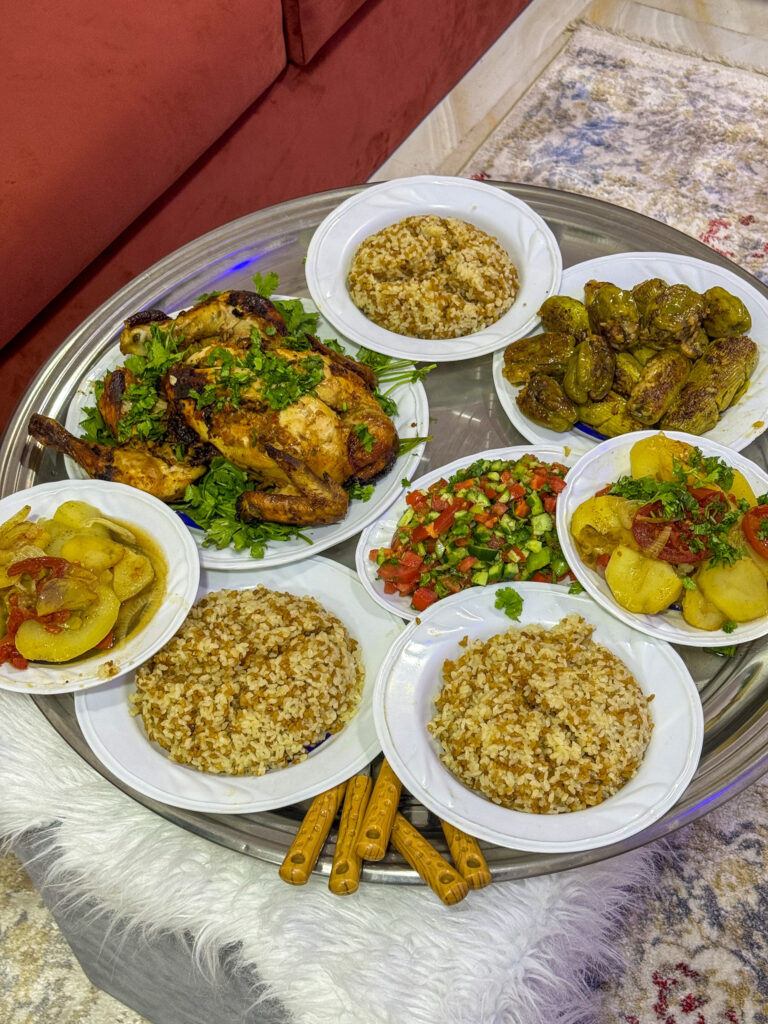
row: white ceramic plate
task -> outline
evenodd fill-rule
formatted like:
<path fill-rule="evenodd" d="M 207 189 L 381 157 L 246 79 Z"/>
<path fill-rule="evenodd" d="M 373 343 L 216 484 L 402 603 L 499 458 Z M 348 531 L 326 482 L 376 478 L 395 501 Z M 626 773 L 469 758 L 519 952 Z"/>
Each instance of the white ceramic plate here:
<path fill-rule="evenodd" d="M 682 795 L 697 767 L 703 739 L 703 713 L 697 689 L 680 656 L 669 646 L 622 625 L 583 595 L 577 596 L 547 584 L 521 583 L 513 587 L 524 598 L 520 622 L 514 623 L 494 606 L 495 592 L 505 584 L 465 591 L 436 603 L 405 629 L 391 650 L 377 677 L 373 710 L 383 752 L 406 789 L 434 813 L 463 831 L 499 846 L 528 851 L 569 852 L 605 846 L 627 839 L 661 817 Z M 646 695 L 656 694 L 649 706 L 654 724 L 651 740 L 638 772 L 617 794 L 590 809 L 551 815 L 520 812 L 501 807 L 460 783 L 439 760 L 439 746 L 426 729 L 434 710 L 434 700 L 442 685 L 442 663 L 459 655 L 462 637 L 485 640 L 514 626 L 538 623 L 550 627 L 574 612 L 596 626 L 593 639 L 608 648 L 628 666 Z"/>
<path fill-rule="evenodd" d="M 26 505 L 31 505 L 30 520 L 51 516 L 67 500 L 80 500 L 98 507 L 104 514 L 128 525 L 136 524 L 153 539 L 164 556 L 168 569 L 165 597 L 160 608 L 145 626 L 112 649 L 75 662 L 59 664 L 47 663 L 29 664 L 26 670 L 18 670 L 7 664 L 0 665 L 0 688 L 26 693 L 51 694 L 70 692 L 105 686 L 117 673 L 123 674 L 139 666 L 168 641 L 185 619 L 197 590 L 200 568 L 198 553 L 189 533 L 175 514 L 157 499 L 127 486 L 107 481 L 77 480 L 45 483 L 11 494 L 0 501 L 0 525 Z"/>
<path fill-rule="evenodd" d="M 646 279 L 659 276 L 670 284 L 682 283 L 699 292 L 720 285 L 744 301 L 752 317 L 752 326 L 748 334 L 760 348 L 760 358 L 746 393 L 724 413 L 719 422 L 705 436 L 736 451 L 742 450 L 768 427 L 768 300 L 743 278 L 720 266 L 691 257 L 661 252 L 631 252 L 602 257 L 567 268 L 563 273 L 559 293 L 584 301 L 584 283 L 591 279 L 610 281 L 626 289 Z M 510 384 L 503 376 L 504 352 L 499 350 L 493 357 L 494 385 L 501 404 L 512 423 L 524 437 L 536 442 L 570 444 L 584 448 L 601 443 L 602 435 L 588 427 L 577 426 L 561 434 L 535 423 L 522 413 L 515 400 L 522 387 Z M 536 333 L 542 331 L 539 323 Z"/>
<path fill-rule="evenodd" d="M 386 475 L 376 482 L 374 493 L 367 502 L 356 500 L 351 502 L 346 517 L 338 523 L 305 530 L 306 540 L 298 538 L 268 544 L 263 558 L 255 562 L 247 551 L 237 551 L 231 547 L 220 549 L 203 546 L 204 532 L 196 529 L 190 530 L 198 547 L 202 566 L 207 569 L 227 569 L 232 570 L 275 567 L 311 557 L 355 535 L 393 501 L 401 489 L 401 479 L 413 477 L 424 449 L 423 443 L 408 453 L 400 456 Z M 426 393 L 422 383 L 400 385 L 390 393 L 399 409 L 393 420 L 402 440 L 415 436 L 426 436 L 429 432 L 429 417 Z M 99 361 L 80 385 L 67 411 L 65 426 L 73 434 L 80 436 L 84 408 L 94 405 L 93 384 L 125 360 L 116 344 Z M 85 479 L 87 474 L 72 460 L 64 457 L 66 472 L 72 479 Z M 318 336 L 322 339 L 335 338 L 338 334 L 321 318 L 318 324 Z M 340 341 L 348 353 L 353 356 L 361 347 L 340 336 Z M 308 300 L 302 300 L 306 310 L 314 311 L 314 305 Z"/>
<path fill-rule="evenodd" d="M 547 444 L 499 448 L 461 457 L 414 480 L 401 494 L 397 501 L 361 533 L 356 550 L 356 566 L 358 574 L 365 588 L 374 600 L 384 608 L 406 619 L 412 619 L 421 614 L 410 607 L 410 597 L 386 594 L 384 590 L 384 582 L 377 577 L 377 564 L 368 557 L 372 549 L 390 546 L 399 520 L 407 508 L 405 497 L 411 491 L 428 487 L 442 477 L 448 478 L 458 470 L 469 466 L 478 459 L 495 459 L 515 460 L 531 453 L 544 462 L 559 462 L 567 466 L 572 466 L 580 454 L 560 445 Z"/>
<path fill-rule="evenodd" d="M 624 475 L 631 475 L 630 450 L 639 440 L 656 435 L 658 431 L 651 430 L 632 433 L 604 441 L 581 458 L 569 473 L 568 484 L 558 502 L 557 530 L 563 552 L 574 574 L 593 598 L 616 618 L 638 630 L 671 643 L 704 648 L 745 643 L 768 634 L 768 616 L 746 623 L 739 624 L 733 632 L 727 634 L 721 630 L 710 632 L 690 626 L 679 611 L 670 610 L 654 615 L 635 614 L 624 609 L 616 602 L 604 578 L 581 560 L 570 532 L 570 525 L 576 508 L 602 488 Z M 716 443 L 707 436 L 700 437 L 672 431 L 665 431 L 665 436 L 695 445 L 707 456 L 717 456 L 744 475 L 757 496 L 768 491 L 768 474 L 745 457 Z"/>
<path fill-rule="evenodd" d="M 252 813 L 286 806 L 314 796 L 348 778 L 368 764 L 380 749 L 373 722 L 372 699 L 375 677 L 384 656 L 402 629 L 402 623 L 376 606 L 367 596 L 352 571 L 326 558 L 314 558 L 289 569 L 242 572 L 234 576 L 225 572 L 203 570 L 198 596 L 221 589 L 244 589 L 262 584 L 272 590 L 316 597 L 330 613 L 337 615 L 360 645 L 366 675 L 362 700 L 358 712 L 342 729 L 317 747 L 305 761 L 257 777 L 217 775 L 201 772 L 171 761 L 162 747 L 148 740 L 140 718 L 129 714 L 128 696 L 134 689 L 133 675 L 75 699 L 78 722 L 91 749 L 106 768 L 134 790 L 165 804 L 210 813 Z"/>
<path fill-rule="evenodd" d="M 546 223 L 531 207 L 498 187 L 466 178 L 424 176 L 391 180 L 371 187 L 343 202 L 322 221 L 310 240 L 305 267 L 308 290 L 323 315 L 343 334 L 378 352 L 426 362 L 453 362 L 489 353 L 528 333 L 535 324 L 541 303 L 559 289 L 563 261 L 555 237 Z M 371 234 L 406 217 L 427 214 L 463 219 L 496 238 L 508 253 L 518 272 L 520 289 L 511 309 L 494 324 L 473 334 L 446 340 L 411 338 L 384 329 L 367 318 L 351 301 L 345 281 L 357 247 Z"/>

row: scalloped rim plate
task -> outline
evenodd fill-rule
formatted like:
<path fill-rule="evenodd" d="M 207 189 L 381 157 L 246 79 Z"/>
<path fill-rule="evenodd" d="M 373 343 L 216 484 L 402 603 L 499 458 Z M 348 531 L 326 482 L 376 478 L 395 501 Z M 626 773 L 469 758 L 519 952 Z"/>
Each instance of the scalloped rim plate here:
<path fill-rule="evenodd" d="M 559 291 L 562 269 L 562 257 L 555 236 L 544 220 L 526 203 L 495 186 L 470 179 L 427 175 L 392 180 L 374 185 L 343 202 L 322 221 L 310 240 L 305 267 L 307 286 L 319 310 L 341 333 L 376 351 L 418 361 L 447 363 L 487 354 L 526 334 L 537 323 L 537 312 L 545 298 Z M 410 338 L 384 329 L 366 317 L 352 302 L 346 286 L 347 272 L 357 249 L 366 237 L 407 216 L 430 214 L 466 220 L 496 238 L 508 253 L 517 270 L 520 288 L 512 307 L 497 322 L 476 333 L 452 339 Z"/>
<path fill-rule="evenodd" d="M 26 505 L 31 505 L 30 517 L 50 516 L 66 500 L 79 500 L 93 504 L 105 514 L 129 525 L 134 522 L 151 537 L 163 553 L 168 567 L 165 598 L 152 619 L 139 631 L 111 650 L 81 661 L 60 664 L 44 663 L 30 664 L 26 670 L 18 670 L 7 664 L 0 666 L 0 688 L 30 694 L 56 694 L 107 686 L 112 678 L 135 669 L 165 644 L 184 621 L 194 598 L 198 584 L 200 567 L 197 549 L 188 531 L 177 516 L 159 500 L 128 486 L 112 482 L 88 480 L 63 480 L 37 485 L 0 499 L 0 524 Z"/>
<path fill-rule="evenodd" d="M 336 524 L 311 528 L 304 531 L 311 543 L 299 538 L 267 544 L 263 559 L 254 560 L 247 551 L 237 551 L 231 547 L 221 549 L 203 546 L 204 531 L 188 527 L 198 548 L 201 565 L 207 569 L 249 570 L 256 568 L 272 568 L 309 558 L 355 535 L 382 512 L 397 496 L 402 488 L 401 479 L 413 477 L 425 447 L 423 442 L 406 454 L 399 456 L 387 474 L 374 484 L 375 490 L 368 502 L 352 501 L 345 519 Z M 422 382 L 398 385 L 391 395 L 398 404 L 398 414 L 392 418 L 401 438 L 427 435 L 429 428 L 429 412 L 426 392 Z M 93 383 L 123 362 L 123 356 L 118 344 L 103 355 L 79 386 L 67 410 L 65 426 L 73 434 L 80 437 L 80 423 L 84 407 L 93 405 Z M 64 456 L 65 470 L 71 479 L 87 479 L 85 472 L 70 458 Z M 318 323 L 318 335 L 321 339 L 337 337 L 338 333 L 321 317 Z M 338 340 L 352 354 L 361 347 L 345 337 L 338 336 Z M 305 310 L 315 311 L 314 304 L 310 300 L 302 299 Z"/>
<path fill-rule="evenodd" d="M 495 592 L 506 584 L 468 590 L 439 601 L 408 626 L 395 643 L 378 675 L 374 697 L 374 716 L 384 755 L 409 792 L 439 817 L 471 835 L 503 847 L 528 851 L 563 853 L 605 846 L 625 840 L 651 825 L 679 799 L 696 770 L 702 748 L 704 724 L 700 698 L 694 682 L 679 655 L 670 646 L 625 626 L 583 595 L 573 595 L 547 584 L 524 583 L 513 586 L 524 599 L 519 623 L 514 623 L 494 606 Z M 599 805 L 584 810 L 550 815 L 521 812 L 501 807 L 460 783 L 439 760 L 439 746 L 426 730 L 434 710 L 434 699 L 440 689 L 443 662 L 459 656 L 461 638 L 486 639 L 519 625 L 538 623 L 550 627 L 573 612 L 595 625 L 594 639 L 619 656 L 632 672 L 646 695 L 655 694 L 650 706 L 654 727 L 648 748 L 636 775 L 619 791 Z"/>
<path fill-rule="evenodd" d="M 362 532 L 356 548 L 356 568 L 362 584 L 373 599 L 384 608 L 406 619 L 413 619 L 420 614 L 410 607 L 410 599 L 384 593 L 384 582 L 377 578 L 376 565 L 369 558 L 370 550 L 390 545 L 399 520 L 407 508 L 404 496 L 411 491 L 427 487 L 444 476 L 448 477 L 460 469 L 468 466 L 478 459 L 494 459 L 515 460 L 527 454 L 532 454 L 543 461 L 557 461 L 572 467 L 579 457 L 579 453 L 566 449 L 561 445 L 537 444 L 533 445 L 498 448 L 464 456 L 433 470 L 413 481 L 394 503 L 373 523 Z"/>
<path fill-rule="evenodd" d="M 288 568 L 237 573 L 203 570 L 198 596 L 219 589 L 245 589 L 262 585 L 274 590 L 315 597 L 341 620 L 359 644 L 366 674 L 360 709 L 344 728 L 316 747 L 304 761 L 260 776 L 229 776 L 202 772 L 170 760 L 163 748 L 148 739 L 140 719 L 129 712 L 128 695 L 135 689 L 133 676 L 75 698 L 75 711 L 85 739 L 100 762 L 115 776 L 136 791 L 162 803 L 208 813 L 239 814 L 266 811 L 306 800 L 332 787 L 366 766 L 380 751 L 372 714 L 373 687 L 378 668 L 402 629 L 402 622 L 378 608 L 367 596 L 352 571 L 327 558 L 316 558 Z"/>
<path fill-rule="evenodd" d="M 703 435 L 738 452 L 762 434 L 768 426 L 768 300 L 745 279 L 718 265 L 691 257 L 661 252 L 629 252 L 599 258 L 565 268 L 559 293 L 583 300 L 585 282 L 591 279 L 606 280 L 626 288 L 650 277 L 659 276 L 671 283 L 685 283 L 699 292 L 719 284 L 743 300 L 752 315 L 752 327 L 748 334 L 760 347 L 760 359 L 745 394 L 725 412 L 714 428 Z M 504 352 L 499 350 L 493 357 L 493 377 L 495 389 L 503 409 L 517 430 L 531 442 L 571 444 L 582 449 L 599 444 L 604 438 L 588 428 L 576 427 L 560 434 L 533 422 L 520 411 L 515 400 L 521 388 L 509 383 L 503 376 Z M 537 321 L 537 332 L 542 329 Z"/>
<path fill-rule="evenodd" d="M 632 613 L 622 608 L 615 600 L 604 578 L 581 560 L 570 532 L 570 523 L 577 507 L 604 487 L 630 472 L 630 449 L 637 441 L 661 433 L 655 429 L 625 435 L 605 441 L 582 457 L 569 473 L 568 484 L 558 501 L 557 531 L 564 554 L 575 575 L 595 601 L 622 622 L 642 632 L 674 644 L 704 648 L 745 643 L 768 634 L 768 616 L 738 626 L 731 634 L 720 630 L 711 632 L 695 628 L 686 623 L 681 612 L 669 610 L 661 614 L 645 615 Z M 673 431 L 664 431 L 667 437 L 687 442 L 700 448 L 706 456 L 719 456 L 731 467 L 742 472 L 757 495 L 768 490 L 768 474 L 744 456 L 713 441 L 707 436 L 700 437 Z"/>

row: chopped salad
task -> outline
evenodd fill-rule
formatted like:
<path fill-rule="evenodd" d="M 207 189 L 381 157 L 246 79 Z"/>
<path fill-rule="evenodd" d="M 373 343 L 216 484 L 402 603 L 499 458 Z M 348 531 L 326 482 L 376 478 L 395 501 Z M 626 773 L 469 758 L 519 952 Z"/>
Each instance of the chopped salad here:
<path fill-rule="evenodd" d="M 442 477 L 425 489 L 413 489 L 405 497 L 407 507 L 398 523 L 390 546 L 371 550 L 368 557 L 377 564 L 377 577 L 384 582 L 384 593 L 410 597 L 413 610 L 422 611 L 439 599 L 470 587 L 504 581 L 527 580 L 553 582 L 572 577 L 555 532 L 555 514 L 558 495 L 564 488 L 567 468 L 559 463 L 544 463 L 531 454 L 512 461 L 480 459 L 446 479 Z"/>

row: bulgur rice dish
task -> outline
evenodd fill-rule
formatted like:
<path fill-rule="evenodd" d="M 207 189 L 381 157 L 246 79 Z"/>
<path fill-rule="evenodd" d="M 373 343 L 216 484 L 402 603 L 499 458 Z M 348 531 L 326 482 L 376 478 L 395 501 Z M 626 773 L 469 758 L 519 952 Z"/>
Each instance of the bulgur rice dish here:
<path fill-rule="evenodd" d="M 586 809 L 612 796 L 636 774 L 650 739 L 653 726 L 646 697 L 632 674 L 620 659 L 591 638 L 595 627 L 573 613 L 549 629 L 538 624 L 513 629 L 484 641 L 462 642 L 467 650 L 455 661 L 447 660 L 443 667 L 443 683 L 428 730 L 441 746 L 441 761 L 462 783 L 503 807 L 533 813 L 557 813 Z"/>
<path fill-rule="evenodd" d="M 340 729 L 356 713 L 362 695 L 364 672 L 357 644 L 342 623 L 312 598 L 270 591 L 261 586 L 251 590 L 224 590 L 206 594 L 192 610 L 175 637 L 136 672 L 136 693 L 130 697 L 132 715 L 140 715 L 149 739 L 164 747 L 172 760 L 206 772 L 257 776 L 305 759 L 309 749 Z"/>
<path fill-rule="evenodd" d="M 497 240 L 477 227 L 456 218 L 426 215 L 407 217 L 366 238 L 357 249 L 348 274 L 347 285 L 351 299 L 364 315 L 380 326 L 397 334 L 425 339 L 449 339 L 475 333 L 494 323 L 511 307 L 519 288 L 517 272 L 507 253 Z"/>

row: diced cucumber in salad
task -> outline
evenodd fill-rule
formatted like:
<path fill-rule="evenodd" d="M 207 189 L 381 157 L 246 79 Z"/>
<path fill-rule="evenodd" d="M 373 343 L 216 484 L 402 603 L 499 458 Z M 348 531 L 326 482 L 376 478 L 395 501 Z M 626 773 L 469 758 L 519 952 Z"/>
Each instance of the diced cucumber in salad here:
<path fill-rule="evenodd" d="M 410 491 L 406 496 L 406 509 L 398 523 L 390 546 L 371 550 L 368 557 L 377 564 L 377 577 L 384 582 L 385 593 L 411 597 L 411 607 L 420 612 L 441 598 L 473 586 L 498 582 L 527 580 L 555 582 L 567 577 L 573 579 L 554 530 L 557 495 L 564 489 L 567 467 L 558 463 L 543 463 L 532 454 L 513 461 L 480 459 L 446 479 L 439 479 L 427 488 Z"/>

